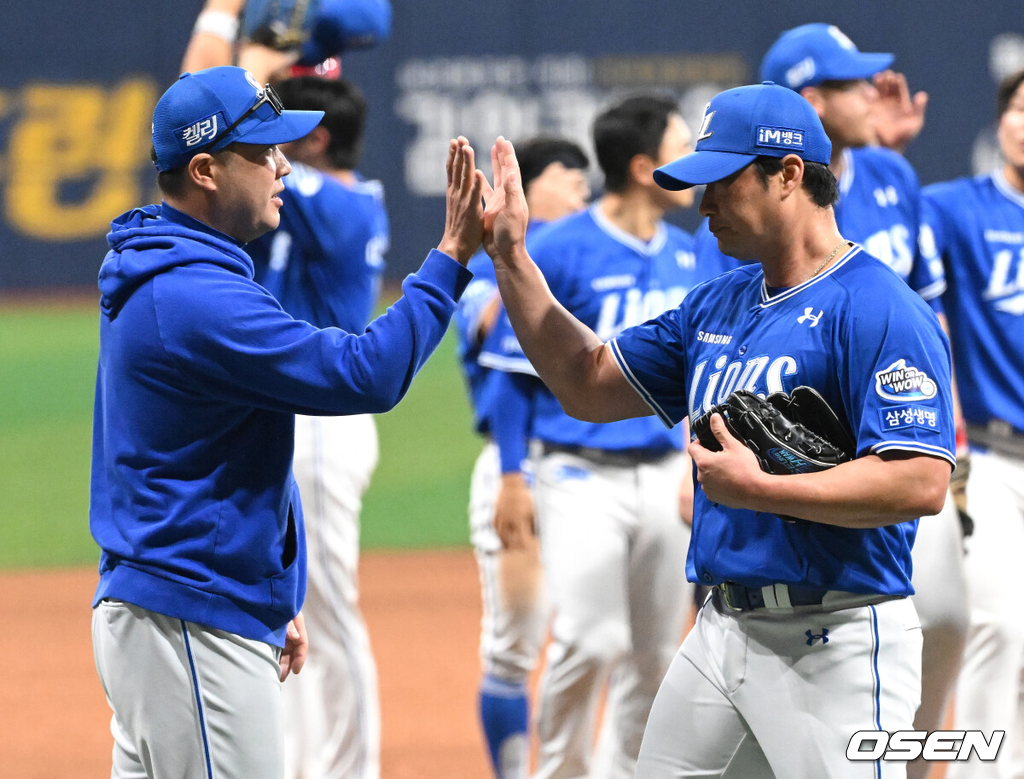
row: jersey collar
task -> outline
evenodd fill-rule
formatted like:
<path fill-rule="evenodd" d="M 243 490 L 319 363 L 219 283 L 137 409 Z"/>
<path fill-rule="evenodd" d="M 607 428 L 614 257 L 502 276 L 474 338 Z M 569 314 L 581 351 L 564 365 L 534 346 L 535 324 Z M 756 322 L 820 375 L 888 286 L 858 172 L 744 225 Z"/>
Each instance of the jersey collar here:
<path fill-rule="evenodd" d="M 1013 187 L 1006 179 L 1001 169 L 996 169 L 992 174 L 993 183 L 998 191 L 1006 198 L 1020 207 L 1024 208 L 1024 195 Z"/>
<path fill-rule="evenodd" d="M 858 244 L 854 244 L 852 249 L 830 268 L 819 275 L 815 276 L 799 285 L 784 290 L 773 296 L 769 295 L 765 280 L 762 273 L 759 307 L 766 308 L 775 305 L 791 298 L 827 278 L 842 267 L 854 256 L 860 252 L 861 248 Z"/>
<path fill-rule="evenodd" d="M 667 231 L 663 222 L 659 222 L 655 234 L 647 244 L 635 236 L 622 230 L 616 226 L 601 213 L 597 201 L 589 207 L 589 211 L 597 226 L 611 238 L 644 256 L 653 256 L 659 253 L 664 247 L 667 241 Z"/>

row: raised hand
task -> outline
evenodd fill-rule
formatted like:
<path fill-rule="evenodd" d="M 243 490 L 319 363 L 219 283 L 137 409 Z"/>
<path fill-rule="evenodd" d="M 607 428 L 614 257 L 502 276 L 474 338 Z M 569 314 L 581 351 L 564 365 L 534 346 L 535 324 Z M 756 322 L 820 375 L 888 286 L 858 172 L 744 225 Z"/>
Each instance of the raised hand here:
<path fill-rule="evenodd" d="M 485 201 L 483 245 L 492 259 L 509 258 L 516 249 L 524 246 L 529 215 L 518 162 L 512 144 L 500 135 L 491 150 L 494 181 L 493 189 L 485 185 L 484 194 Z"/>
<path fill-rule="evenodd" d="M 447 161 L 446 220 L 444 236 L 437 248 L 465 266 L 480 246 L 483 233 L 483 206 L 481 197 L 486 183 L 483 173 L 476 169 L 474 152 L 465 136 L 450 141 Z"/>
<path fill-rule="evenodd" d="M 874 83 L 879 95 L 874 107 L 874 116 L 876 136 L 880 145 L 901 152 L 923 129 L 928 98 L 927 92 L 919 91 L 911 97 L 906 78 L 903 74 L 888 70 L 875 74 Z"/>

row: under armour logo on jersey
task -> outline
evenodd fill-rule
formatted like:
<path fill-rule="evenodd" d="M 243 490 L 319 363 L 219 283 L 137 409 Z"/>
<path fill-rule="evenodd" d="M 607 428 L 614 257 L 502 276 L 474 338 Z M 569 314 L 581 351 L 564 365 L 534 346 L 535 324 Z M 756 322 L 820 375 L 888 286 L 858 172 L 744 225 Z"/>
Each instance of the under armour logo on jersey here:
<path fill-rule="evenodd" d="M 809 646 L 813 646 L 815 641 L 819 640 L 822 645 L 827 644 L 829 641 L 827 628 L 822 628 L 820 633 L 816 634 L 810 629 L 805 632 L 807 639 L 806 644 Z"/>
<path fill-rule="evenodd" d="M 707 110 L 710 108 L 710 102 L 708 105 L 697 135 L 697 142 L 703 140 L 712 136 L 714 132 L 709 130 L 709 125 L 716 112 Z"/>
<path fill-rule="evenodd" d="M 813 307 L 806 307 L 803 315 L 800 316 L 797 321 L 799 323 L 811 322 L 810 326 L 811 328 L 816 327 L 823 315 L 823 310 L 819 310 L 817 315 L 813 315 Z"/>

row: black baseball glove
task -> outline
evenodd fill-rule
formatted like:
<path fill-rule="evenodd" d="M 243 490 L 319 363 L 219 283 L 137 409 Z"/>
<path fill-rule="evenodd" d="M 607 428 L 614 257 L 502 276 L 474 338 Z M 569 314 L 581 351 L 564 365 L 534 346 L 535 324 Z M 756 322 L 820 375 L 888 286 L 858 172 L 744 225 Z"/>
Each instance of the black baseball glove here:
<path fill-rule="evenodd" d="M 692 423 L 692 431 L 704 447 L 712 451 L 721 451 L 722 447 L 711 431 L 710 418 L 713 413 L 720 413 L 733 436 L 739 439 L 755 454 L 763 471 L 774 474 L 785 475 L 822 471 L 853 459 L 856 453 L 854 441 L 828 403 L 812 387 L 796 387 L 791 394 L 775 393 L 764 399 L 746 390 L 738 390 Z"/>

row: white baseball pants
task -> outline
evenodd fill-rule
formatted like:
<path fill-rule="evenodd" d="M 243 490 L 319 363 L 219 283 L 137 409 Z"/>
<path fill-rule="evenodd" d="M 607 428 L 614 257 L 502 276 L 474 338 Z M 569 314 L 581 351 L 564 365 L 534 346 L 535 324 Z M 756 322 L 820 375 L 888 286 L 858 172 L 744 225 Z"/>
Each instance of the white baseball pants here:
<path fill-rule="evenodd" d="M 376 427 L 371 415 L 331 417 L 296 417 L 293 471 L 300 492 L 305 520 L 308 554 L 308 579 L 306 599 L 302 609 L 311 647 L 301 674 L 289 678 L 284 687 L 286 779 L 377 779 L 380 775 L 380 716 L 376 669 L 366 626 L 358 606 L 359 517 L 363 496 L 379 458 Z"/>
<path fill-rule="evenodd" d="M 921 632 L 916 612 L 910 599 L 902 599 L 826 613 L 820 606 L 725 615 L 708 601 L 672 663 L 652 708 L 639 758 L 636 779 L 774 779 L 873 779 L 905 777 L 906 762 L 848 761 L 845 750 L 856 731 L 911 729 L 920 694 Z"/>
<path fill-rule="evenodd" d="M 561 451 L 540 457 L 536 464 L 536 499 L 545 577 L 554 615 L 545 671 L 541 686 L 538 717 L 540 749 L 536 779 L 565 779 L 590 776 L 594 779 L 631 779 L 650 707 L 680 639 L 692 596 L 692 586 L 685 579 L 685 561 L 690 529 L 679 516 L 679 490 L 682 478 L 690 478 L 683 455 L 672 454 L 654 463 L 629 466 L 601 464 Z M 603 725 L 592 766 L 591 751 L 600 695 L 611 675 Z"/>
<path fill-rule="evenodd" d="M 104 600 L 94 609 L 92 623 L 94 658 L 107 700 L 114 712 L 110 725 L 114 741 L 111 779 L 280 779 L 284 769 L 279 648 L 222 631 L 172 618 L 118 600 Z"/>
<path fill-rule="evenodd" d="M 972 468 L 967 488 L 968 511 L 975 520 L 974 533 L 966 541 L 967 554 L 965 560 L 971 609 L 971 626 L 955 698 L 955 729 L 981 729 L 988 739 L 996 729 L 1006 732 L 997 760 L 993 762 L 981 762 L 975 757 L 967 763 L 950 763 L 947 779 L 1024 779 L 1024 769 L 1019 752 L 1024 746 L 1024 713 L 1022 709 L 1022 673 L 1024 669 L 1024 611 L 1018 579 L 1024 555 L 1024 461 L 992 452 L 973 451 L 971 456 Z"/>

